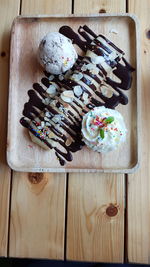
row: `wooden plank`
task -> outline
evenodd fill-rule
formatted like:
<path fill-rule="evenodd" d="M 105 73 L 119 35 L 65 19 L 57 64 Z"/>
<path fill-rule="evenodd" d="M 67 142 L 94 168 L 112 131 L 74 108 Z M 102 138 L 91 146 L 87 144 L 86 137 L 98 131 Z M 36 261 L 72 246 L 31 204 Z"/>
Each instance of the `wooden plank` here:
<path fill-rule="evenodd" d="M 84 14 L 88 14 L 105 13 L 124 12 L 126 11 L 126 1 L 124 0 L 95 0 L 91 1 L 87 0 L 82 1 L 78 0 L 75 0 L 74 11 L 74 13 Z"/>
<path fill-rule="evenodd" d="M 142 59 L 141 61 L 142 67 L 141 71 L 142 77 L 142 84 L 141 86 L 142 90 L 141 101 L 142 107 L 142 111 L 141 118 L 142 116 L 141 128 L 142 132 L 141 139 L 142 144 L 141 145 L 142 150 L 141 153 L 141 165 L 139 170 L 137 173 L 128 176 L 128 260 L 131 262 L 145 263 L 146 264 L 150 263 L 150 233 L 149 229 L 150 215 L 149 211 L 150 207 L 150 197 L 149 199 L 150 185 L 149 181 L 150 173 L 150 155 L 149 140 L 150 120 L 149 103 L 150 93 L 149 87 L 150 51 L 150 42 L 148 32 L 150 29 L 149 18 L 150 2 L 149 0 L 145 0 L 141 2 L 140 0 L 129 0 L 128 7 L 130 13 L 135 13 L 140 20 L 141 28 L 141 39 L 142 43 L 141 50 L 141 55 Z"/>
<path fill-rule="evenodd" d="M 13 18 L 18 14 L 19 7 L 20 1 L 18 0 L 10 1 L 12 0 L 1 0 L 0 3 L 1 8 L 0 9 L 1 24 L 0 25 L 0 81 L 1 79 L 0 88 L 0 130 L 1 128 L 0 135 L 0 192 L 0 219 L 1 217 L 0 224 L 0 256 L 7 256 L 7 247 L 8 229 L 9 207 L 10 184 L 11 178 L 11 172 L 6 163 L 5 154 L 6 144 L 7 112 L 7 99 L 8 89 L 7 91 L 8 85 L 8 74 L 9 52 L 9 47 L 10 29 Z"/>
<path fill-rule="evenodd" d="M 124 256 L 124 179 L 124 175 L 120 174 L 117 175 L 113 174 L 69 174 L 68 201 L 67 228 L 67 259 L 73 260 L 88 261 L 115 262 L 123 262 Z M 74 9 L 75 13 L 98 13 L 100 9 L 108 10 L 112 12 L 125 12 L 125 1 L 92 1 L 84 0 L 86 1 L 74 0 Z"/>
<path fill-rule="evenodd" d="M 26 15 L 37 14 L 70 14 L 71 12 L 71 10 L 72 0 L 64 0 L 66 1 L 58 0 L 57 1 L 51 0 L 25 0 L 22 3 L 22 14 Z"/>
<path fill-rule="evenodd" d="M 119 262 L 123 262 L 124 230 L 124 180 L 121 174 L 116 176 L 112 174 L 108 175 L 90 174 L 69 174 L 68 203 L 68 216 L 67 247 L 67 259 L 72 260 L 86 261 Z"/>
<path fill-rule="evenodd" d="M 10 224 L 10 239 L 9 256 L 16 257 L 35 257 L 40 258 L 63 259 L 64 255 L 64 239 L 65 217 L 66 178 L 65 174 L 35 174 L 21 173 L 13 172 L 12 197 L 11 213 Z M 28 14 L 35 13 L 35 8 L 37 13 L 44 13 L 47 9 L 47 5 L 49 8 L 48 13 L 57 13 L 58 11 L 62 13 L 71 13 L 71 4 L 67 6 L 65 5 L 60 5 L 60 1 L 31 1 L 24 0 L 22 3 L 22 14 Z"/>
<path fill-rule="evenodd" d="M 65 179 L 64 175 L 56 174 L 31 173 L 27 174 L 16 172 L 15 171 L 13 176 L 12 193 L 11 217 L 10 232 L 10 252 L 9 256 L 13 257 L 40 258 L 63 259 L 64 253 L 64 222 L 65 200 L 65 193 L 66 189 L 65 184 Z"/>

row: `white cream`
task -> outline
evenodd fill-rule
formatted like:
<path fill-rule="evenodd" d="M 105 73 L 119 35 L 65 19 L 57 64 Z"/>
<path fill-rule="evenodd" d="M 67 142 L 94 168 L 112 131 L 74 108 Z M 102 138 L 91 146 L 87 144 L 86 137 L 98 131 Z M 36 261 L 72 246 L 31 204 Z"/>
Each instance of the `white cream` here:
<path fill-rule="evenodd" d="M 94 150 L 95 151 L 103 153 L 111 151 L 117 149 L 119 145 L 125 141 L 126 140 L 126 136 L 127 130 L 124 121 L 123 117 L 118 111 L 111 109 L 106 108 L 104 106 L 100 107 L 97 107 L 85 114 L 82 121 L 82 132 L 83 140 L 87 146 Z M 106 123 L 105 126 L 99 125 L 100 121 L 104 122 L 103 118 L 113 117 L 114 121 L 110 123 Z M 101 137 L 100 133 L 100 129 L 102 129 L 104 136 L 105 137 Z M 98 125 L 97 123 L 96 125 L 97 121 L 98 119 Z"/>

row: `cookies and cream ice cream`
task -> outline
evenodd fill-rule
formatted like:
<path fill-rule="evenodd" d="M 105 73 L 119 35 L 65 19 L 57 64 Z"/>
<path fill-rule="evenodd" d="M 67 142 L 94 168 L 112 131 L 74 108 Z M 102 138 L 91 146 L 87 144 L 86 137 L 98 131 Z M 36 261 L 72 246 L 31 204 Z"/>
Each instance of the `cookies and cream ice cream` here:
<path fill-rule="evenodd" d="M 38 51 L 38 58 L 40 63 L 45 69 L 48 73 L 55 74 L 59 74 L 63 73 L 68 70 L 71 69 L 75 62 L 77 58 L 78 57 L 75 49 L 70 39 L 69 39 L 63 35 L 57 32 L 51 32 L 53 33 L 48 33 L 42 40 L 40 43 Z"/>
<path fill-rule="evenodd" d="M 87 146 L 95 151 L 104 153 L 107 152 L 117 149 L 119 145 L 125 141 L 126 139 L 126 135 L 127 131 L 123 117 L 118 111 L 111 109 L 106 108 L 103 106 L 101 107 L 97 107 L 93 109 L 84 115 L 82 122 L 82 132 L 83 140 Z"/>

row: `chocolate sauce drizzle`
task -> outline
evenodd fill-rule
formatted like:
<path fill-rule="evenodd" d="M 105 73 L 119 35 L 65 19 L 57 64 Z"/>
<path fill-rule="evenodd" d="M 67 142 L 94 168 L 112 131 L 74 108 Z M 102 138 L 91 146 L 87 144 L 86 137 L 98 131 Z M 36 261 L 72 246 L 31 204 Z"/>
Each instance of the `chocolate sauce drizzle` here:
<path fill-rule="evenodd" d="M 76 152 L 82 148 L 84 144 L 81 138 L 81 123 L 83 115 L 91 109 L 97 106 L 103 106 L 114 109 L 119 104 L 127 105 L 128 99 L 122 90 L 127 90 L 131 87 L 132 79 L 132 73 L 134 70 L 123 56 L 124 52 L 117 47 L 110 41 L 102 35 L 97 36 L 94 32 L 85 25 L 79 27 L 78 32 L 80 34 L 75 33 L 69 26 L 64 26 L 60 28 L 59 32 L 71 39 L 73 43 L 79 46 L 84 52 L 91 51 L 95 54 L 104 58 L 107 65 L 111 68 L 114 75 L 119 78 L 120 82 L 116 82 L 110 78 L 105 69 L 101 64 L 97 64 L 98 71 L 98 75 L 94 74 L 87 69 L 82 71 L 83 66 L 91 62 L 91 58 L 85 55 L 84 58 L 80 56 L 72 69 L 72 73 L 69 79 L 64 78 L 61 82 L 56 74 L 52 82 L 49 80 L 50 74 L 44 71 L 45 75 L 41 80 L 41 84 L 37 83 L 33 83 L 33 89 L 28 91 L 29 101 L 25 103 L 23 113 L 24 117 L 21 118 L 20 123 L 30 131 L 34 135 L 51 149 L 54 149 L 61 166 L 63 165 L 68 161 L 72 161 L 72 152 Z M 80 86 L 82 89 L 82 96 L 76 96 L 71 103 L 67 104 L 67 109 L 59 96 L 65 90 L 71 90 L 76 86 Z M 50 114 L 48 129 L 53 135 L 53 137 L 42 138 L 36 127 L 39 121 L 44 121 L 46 112 Z M 53 81 L 59 88 L 56 96 L 52 97 L 48 96 L 47 89 Z M 101 93 L 101 85 L 111 87 L 113 92 L 110 98 Z M 80 72 L 84 76 L 78 81 L 73 80 L 72 74 L 79 74 Z M 113 49 L 119 55 L 114 59 L 110 58 Z M 58 115 L 58 116 L 62 116 L 60 122 L 53 122 L 53 118 Z M 88 97 L 88 102 L 86 105 L 83 98 L 85 92 Z M 68 135 L 71 140 L 69 146 L 67 143 Z M 61 107 L 63 110 L 63 116 L 60 110 Z M 50 99 L 50 103 L 45 102 Z M 84 38 L 84 42 L 80 37 Z M 120 61 L 122 58 L 123 64 Z"/>

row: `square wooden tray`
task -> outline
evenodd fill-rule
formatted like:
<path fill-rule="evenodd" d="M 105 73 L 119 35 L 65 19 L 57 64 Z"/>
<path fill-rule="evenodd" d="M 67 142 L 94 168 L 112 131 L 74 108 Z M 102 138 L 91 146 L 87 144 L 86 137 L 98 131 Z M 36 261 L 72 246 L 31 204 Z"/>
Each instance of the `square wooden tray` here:
<path fill-rule="evenodd" d="M 139 131 L 140 107 L 139 103 L 140 93 L 140 68 L 139 45 L 139 28 L 137 20 L 134 15 L 122 14 L 99 14 L 101 15 L 83 16 L 76 16 L 72 15 L 68 16 L 46 16 L 26 17 L 20 16 L 15 19 L 13 23 L 11 37 L 10 62 L 9 97 L 8 128 L 8 136 L 7 159 L 9 166 L 16 171 L 39 172 L 115 172 L 127 173 L 132 172 L 139 166 Z M 27 91 L 32 88 L 33 82 L 39 82 L 44 75 L 37 62 L 36 55 L 39 42 L 46 33 L 56 31 L 63 25 L 70 25 L 76 32 L 80 25 L 87 25 L 97 34 L 103 34 L 125 52 L 125 57 L 136 70 L 133 74 L 132 88 L 126 92 L 129 99 L 128 105 L 119 105 L 116 109 L 123 113 L 128 130 L 127 142 L 118 150 L 104 155 L 92 151 L 85 147 L 80 151 L 73 154 L 73 161 L 61 167 L 53 151 L 46 151 L 31 142 L 28 131 L 22 127 L 19 121 L 22 116 L 23 104 L 28 101 Z"/>

